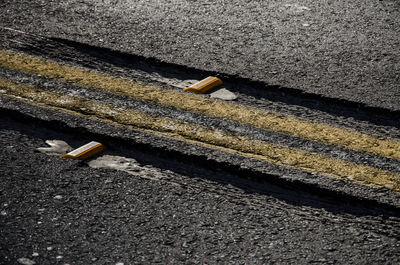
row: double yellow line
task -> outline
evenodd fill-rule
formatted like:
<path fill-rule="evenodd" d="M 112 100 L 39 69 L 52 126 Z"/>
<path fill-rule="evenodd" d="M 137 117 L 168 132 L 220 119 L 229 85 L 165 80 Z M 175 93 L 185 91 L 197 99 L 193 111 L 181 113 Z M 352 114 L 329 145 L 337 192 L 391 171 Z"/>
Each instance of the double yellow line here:
<path fill-rule="evenodd" d="M 357 132 L 343 128 L 301 120 L 293 117 L 283 116 L 251 107 L 206 98 L 173 90 L 143 84 L 82 68 L 59 64 L 55 62 L 17 53 L 10 51 L 0 50 L 0 66 L 27 73 L 39 75 L 80 86 L 131 97 L 139 100 L 150 101 L 157 104 L 238 122 L 256 127 L 333 145 L 341 146 L 346 148 L 370 153 L 393 159 L 400 160 L 400 141 L 396 139 L 386 139 Z M 18 97 L 23 100 L 40 104 L 81 115 L 89 115 L 93 118 L 126 126 L 131 126 L 163 135 L 213 148 L 219 148 L 229 152 L 235 152 L 247 157 L 251 157 L 286 166 L 341 179 L 352 179 L 356 182 L 371 186 L 380 187 L 389 184 L 393 186 L 395 191 L 400 191 L 400 174 L 333 158 L 309 152 L 252 139 L 248 137 L 233 135 L 220 130 L 212 130 L 205 127 L 168 118 L 155 116 L 134 110 L 121 109 L 111 105 L 96 101 L 76 97 L 68 96 L 34 87 L 16 83 L 0 78 L 0 85 L 10 97 Z"/>
<path fill-rule="evenodd" d="M 260 128 L 320 142 L 327 144 L 341 146 L 350 149 L 367 152 L 394 159 L 400 160 L 400 141 L 387 139 L 356 132 L 351 130 L 303 120 L 292 117 L 282 116 L 266 111 L 242 105 L 214 100 L 173 90 L 163 89 L 156 86 L 142 84 L 125 79 L 104 74 L 86 69 L 65 65 L 9 51 L 0 50 L 0 66 L 28 73 L 39 75 L 85 87 L 93 88 L 112 93 L 129 96 L 136 99 L 153 102 L 161 105 L 174 107 L 180 109 L 234 121 Z"/>

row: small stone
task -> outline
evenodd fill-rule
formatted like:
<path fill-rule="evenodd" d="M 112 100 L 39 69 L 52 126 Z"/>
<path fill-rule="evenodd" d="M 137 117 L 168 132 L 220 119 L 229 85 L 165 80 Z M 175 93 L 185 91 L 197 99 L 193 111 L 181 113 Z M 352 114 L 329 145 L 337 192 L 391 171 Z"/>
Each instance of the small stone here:
<path fill-rule="evenodd" d="M 211 98 L 216 98 L 229 101 L 237 99 L 237 96 L 235 94 L 228 90 L 224 88 L 222 88 L 210 94 Z"/>
<path fill-rule="evenodd" d="M 57 195 L 53 197 L 56 199 L 62 199 L 64 197 L 61 195 Z"/>
<path fill-rule="evenodd" d="M 60 255 L 55 258 L 57 259 L 62 259 L 64 257 Z"/>
<path fill-rule="evenodd" d="M 2 216 L 6 216 L 7 214 L 7 212 L 3 210 L 3 211 L 0 212 L 0 213 Z"/>
<path fill-rule="evenodd" d="M 305 23 L 303 24 L 302 25 L 302 26 L 307 27 L 311 26 L 309 25 L 311 24 Z"/>
<path fill-rule="evenodd" d="M 47 248 L 48 252 L 49 251 L 53 250 L 53 248 L 54 247 L 50 246 L 48 247 Z"/>
<path fill-rule="evenodd" d="M 38 257 L 39 255 L 39 253 L 35 252 L 33 253 L 32 254 L 33 257 Z"/>
<path fill-rule="evenodd" d="M 18 261 L 18 263 L 25 265 L 32 265 L 36 264 L 36 262 L 27 258 L 20 258 L 16 261 Z"/>
<path fill-rule="evenodd" d="M 124 263 L 120 262 L 119 262 L 114 265 L 124 265 Z"/>

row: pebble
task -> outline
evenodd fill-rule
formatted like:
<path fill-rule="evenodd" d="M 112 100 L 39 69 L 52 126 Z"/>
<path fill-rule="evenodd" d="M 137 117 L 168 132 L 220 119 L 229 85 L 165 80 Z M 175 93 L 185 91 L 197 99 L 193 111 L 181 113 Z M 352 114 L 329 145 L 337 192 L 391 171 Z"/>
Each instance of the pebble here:
<path fill-rule="evenodd" d="M 53 247 L 49 246 L 50 247 L 47 247 L 48 252 L 49 251 L 53 250 Z"/>
<path fill-rule="evenodd" d="M 18 263 L 25 265 L 32 265 L 36 264 L 36 262 L 27 258 L 20 258 L 16 261 L 18 261 Z"/>
<path fill-rule="evenodd" d="M 62 199 L 64 197 L 61 195 L 57 195 L 53 197 L 56 199 Z"/>
<path fill-rule="evenodd" d="M 57 259 L 62 259 L 64 257 L 60 255 L 55 258 Z"/>
<path fill-rule="evenodd" d="M 1 210 L 1 215 L 4 216 L 8 215 L 7 214 L 7 212 L 3 210 L 2 212 Z"/>
<path fill-rule="evenodd" d="M 33 257 L 38 257 L 39 255 L 39 253 L 35 252 L 33 253 L 32 254 Z"/>

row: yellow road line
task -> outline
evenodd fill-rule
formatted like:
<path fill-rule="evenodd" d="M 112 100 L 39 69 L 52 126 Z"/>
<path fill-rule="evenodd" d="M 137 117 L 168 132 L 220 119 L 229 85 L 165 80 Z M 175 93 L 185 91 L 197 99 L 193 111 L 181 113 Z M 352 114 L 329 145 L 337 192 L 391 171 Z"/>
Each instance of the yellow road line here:
<path fill-rule="evenodd" d="M 3 95 L 27 102 L 53 108 L 76 115 L 80 115 L 105 122 L 142 130 L 156 134 L 166 136 L 199 145 L 232 153 L 237 153 L 243 156 L 250 157 L 289 167 L 303 170 L 309 172 L 345 180 L 350 178 L 357 183 L 374 187 L 382 187 L 388 184 L 393 186 L 393 191 L 400 192 L 400 174 L 376 168 L 325 156 L 320 154 L 308 152 L 241 136 L 233 135 L 220 130 L 213 130 L 202 126 L 168 118 L 152 115 L 134 110 L 120 108 L 102 102 L 55 93 L 31 86 L 14 82 L 0 78 L 0 87 L 3 91 Z"/>
<path fill-rule="evenodd" d="M 36 74 L 81 86 L 98 89 L 104 91 L 127 96 L 140 100 L 149 101 L 166 106 L 170 106 L 180 109 L 234 121 L 260 128 L 320 142 L 327 144 L 335 145 L 358 151 L 363 151 L 389 158 L 400 160 L 400 139 L 388 139 L 357 132 L 350 129 L 340 128 L 329 125 L 302 120 L 292 117 L 279 115 L 266 111 L 242 105 L 215 100 L 173 90 L 165 89 L 156 86 L 146 85 L 82 68 L 59 64 L 55 62 L 0 49 L 0 66 L 32 74 Z"/>

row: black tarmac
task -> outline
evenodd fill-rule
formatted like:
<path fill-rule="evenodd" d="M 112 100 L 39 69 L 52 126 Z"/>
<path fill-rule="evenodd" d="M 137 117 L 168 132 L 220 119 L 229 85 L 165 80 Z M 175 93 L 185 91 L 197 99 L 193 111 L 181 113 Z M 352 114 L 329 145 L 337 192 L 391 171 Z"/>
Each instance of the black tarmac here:
<path fill-rule="evenodd" d="M 309 174 L 201 147 L 189 147 L 181 142 L 133 130 L 124 129 L 8 99 L 0 98 L 0 236 L 0 264 L 178 264 L 400 264 L 400 196 L 385 189 L 379 190 Z M 80 0 L 56 1 L 17 1 L 3 0 L 0 4 L 0 47 L 19 51 L 173 89 L 170 81 L 199 79 L 210 73 L 226 80 L 225 86 L 239 96 L 238 103 L 324 123 L 353 128 L 362 132 L 396 138 L 400 138 L 400 68 L 399 31 L 400 5 L 398 1 L 304 1 L 300 2 L 264 1 L 183 1 L 96 1 Z M 0 68 L 0 77 L 40 86 L 60 92 L 71 89 L 86 96 L 107 98 L 108 102 L 194 122 L 259 137 L 256 129 L 228 122 L 223 123 L 199 116 L 135 102 L 39 77 Z M 73 161 L 40 153 L 36 148 L 45 146 L 48 139 L 63 140 L 76 147 L 95 139 L 108 146 L 107 154 L 136 159 L 141 166 L 135 175 L 108 169 L 92 169 L 87 162 Z M 259 136 L 296 148 L 308 145 L 322 153 L 342 153 L 340 148 L 301 141 L 282 135 L 267 135 L 263 131 Z M 351 161 L 364 157 L 364 162 L 399 171 L 399 162 L 352 152 Z"/>
<path fill-rule="evenodd" d="M 275 0 L 271 1 L 217 0 L 190 1 L 186 0 L 170 1 L 147 0 L 133 1 L 96 1 L 82 0 L 54 1 L 45 0 L 25 1 L 3 0 L 0 9 L 0 26 L 12 28 L 49 37 L 58 37 L 135 54 L 168 62 L 262 81 L 267 85 L 300 93 L 308 93 L 357 103 L 366 106 L 400 111 L 400 29 L 400 2 L 395 0 L 318 1 L 306 0 L 299 2 Z"/>
<path fill-rule="evenodd" d="M 0 247 L 0 264 L 25 264 L 31 260 L 39 264 L 182 264 L 228 264 L 291 264 L 295 263 L 340 264 L 397 264 L 400 260 L 400 217 L 398 213 L 355 203 L 316 196 L 258 181 L 247 180 L 222 171 L 206 169 L 169 158 L 164 160 L 150 151 L 136 151 L 115 144 L 106 154 L 121 155 L 136 159 L 144 168 L 135 176 L 112 170 L 89 168 L 87 163 L 64 159 L 38 152 L 35 148 L 46 146 L 44 141 L 48 139 L 61 139 L 76 147 L 92 138 L 45 128 L 39 123 L 9 119 L 2 117 L 0 121 L 1 145 L 0 161 L 2 168 L 0 232 L 2 236 Z"/>

